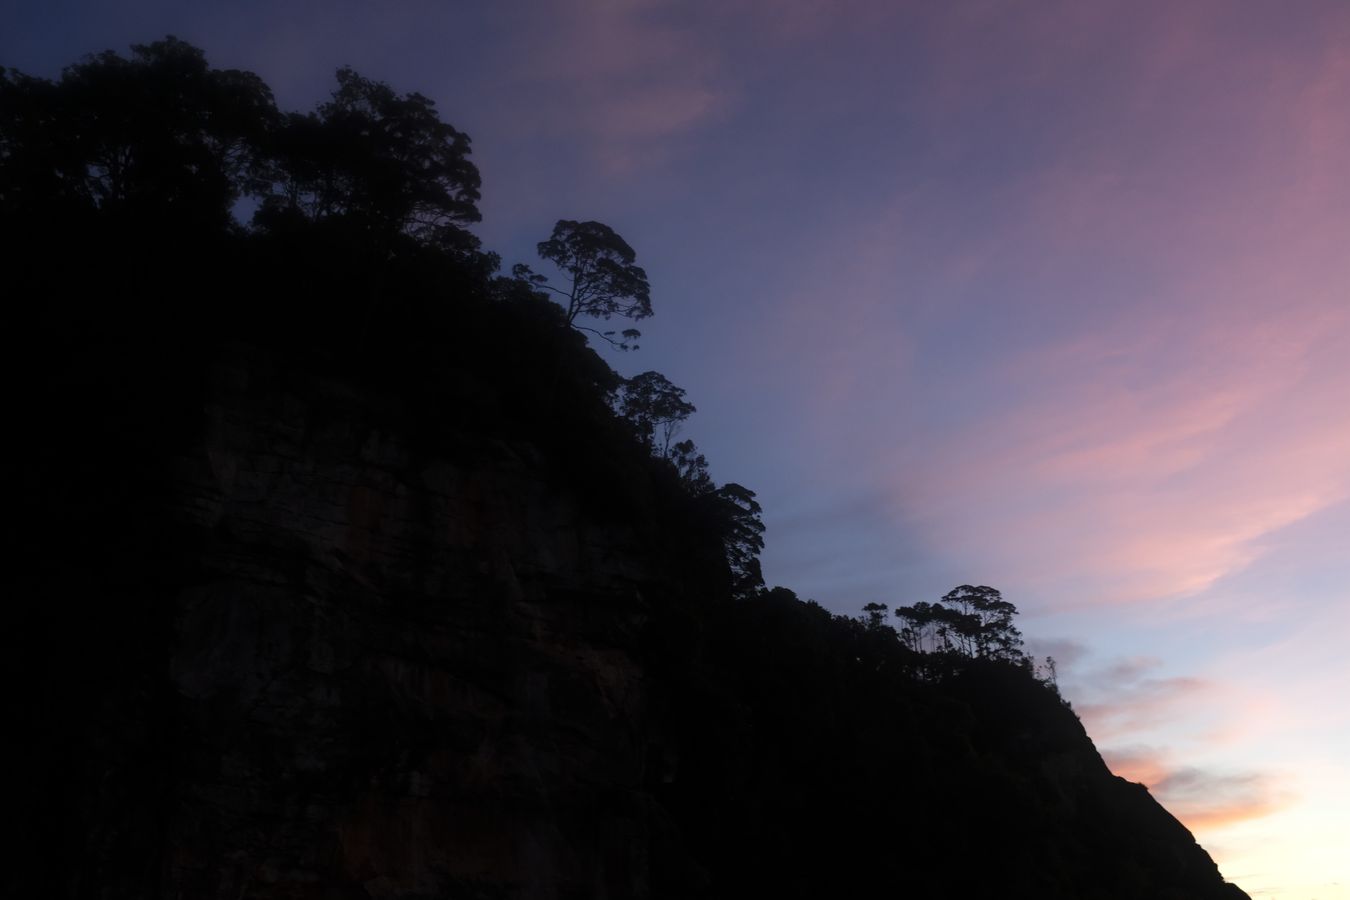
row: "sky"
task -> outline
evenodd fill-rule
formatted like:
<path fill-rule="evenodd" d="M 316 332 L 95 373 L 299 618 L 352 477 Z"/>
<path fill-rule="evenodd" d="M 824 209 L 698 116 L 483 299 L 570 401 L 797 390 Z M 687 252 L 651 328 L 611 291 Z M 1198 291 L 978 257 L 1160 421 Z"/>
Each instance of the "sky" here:
<path fill-rule="evenodd" d="M 1147 784 L 1253 898 L 1350 899 L 1350 579 L 1350 66 L 1350 5 L 1321 1 L 1173 0 L 902 3 L 885 0 L 238 0 L 0 0 L 0 65 L 51 77 L 83 54 L 174 34 L 204 48 L 212 64 L 260 73 L 284 108 L 309 109 L 329 92 L 338 65 L 435 99 L 445 119 L 470 135 L 484 183 L 480 237 L 507 262 L 529 261 L 558 218 L 603 220 L 627 238 L 651 277 L 654 310 L 638 352 L 603 352 L 621 373 L 661 370 L 699 407 L 684 431 L 708 454 L 715 478 L 755 489 L 766 512 L 765 576 L 840 613 L 934 599 L 959 583 L 996 585 L 1017 606 L 1033 652 L 1057 658 L 1061 686 L 1115 772 Z"/>

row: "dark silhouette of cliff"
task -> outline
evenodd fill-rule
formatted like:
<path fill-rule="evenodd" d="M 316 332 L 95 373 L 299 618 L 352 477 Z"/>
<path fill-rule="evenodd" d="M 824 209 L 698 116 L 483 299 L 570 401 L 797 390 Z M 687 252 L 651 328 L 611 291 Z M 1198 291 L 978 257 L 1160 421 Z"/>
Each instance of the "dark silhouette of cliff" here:
<path fill-rule="evenodd" d="M 5 72 L 0 84 L 0 235 L 7 250 L 4 372 L 6 420 L 5 719 L 17 756 L 3 894 L 69 898 L 963 897 L 1236 898 L 1209 858 L 1143 788 L 1112 776 L 1059 696 L 1013 663 L 972 661 L 937 674 L 891 634 L 747 582 L 747 502 L 731 513 L 702 473 L 691 479 L 612 409 L 620 379 L 530 281 L 505 277 L 467 231 L 479 187 L 465 135 L 440 124 L 428 102 L 343 72 L 333 101 L 309 116 L 281 115 L 253 76 L 211 70 L 192 47 L 168 40 L 127 59 L 97 56 L 52 84 Z M 242 223 L 238 203 L 251 197 L 257 213 Z"/>

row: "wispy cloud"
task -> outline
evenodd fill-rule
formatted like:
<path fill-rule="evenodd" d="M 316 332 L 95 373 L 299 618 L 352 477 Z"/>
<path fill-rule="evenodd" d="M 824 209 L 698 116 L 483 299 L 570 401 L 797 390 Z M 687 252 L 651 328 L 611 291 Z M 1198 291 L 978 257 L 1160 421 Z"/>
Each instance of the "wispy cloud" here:
<path fill-rule="evenodd" d="M 1271 815 L 1289 806 L 1296 798 L 1283 778 L 1268 772 L 1225 772 L 1191 766 L 1175 766 L 1171 753 L 1154 747 L 1134 745 L 1103 751 L 1103 757 L 1114 773 L 1129 780 L 1144 784 L 1161 804 L 1191 829 L 1210 832 L 1238 823 Z"/>
<path fill-rule="evenodd" d="M 1149 789 L 1175 815 L 1193 829 L 1212 830 L 1247 820 L 1267 816 L 1288 806 L 1295 799 L 1282 785 L 1280 780 L 1266 773 L 1219 773 L 1193 768 L 1181 768 L 1169 772 Z"/>
<path fill-rule="evenodd" d="M 1142 784 L 1150 788 L 1166 779 L 1169 773 L 1168 754 L 1159 748 L 1147 745 L 1126 745 L 1101 749 L 1101 755 L 1108 766 L 1113 773 L 1129 781 Z"/>
<path fill-rule="evenodd" d="M 1233 53 L 1234 34 L 1211 28 L 1223 7 L 1203 4 L 1182 14 L 1161 5 L 1104 5 L 1063 15 L 1003 16 L 996 5 L 968 4 L 961 13 L 922 24 L 958 48 L 931 77 L 940 100 L 914 113 L 933 144 L 906 161 L 917 174 L 885 203 L 815 246 L 809 269 L 782 295 L 770 337 L 781 358 L 808 361 L 816 380 L 804 393 L 811 432 L 859 449 L 853 463 L 874 467 L 905 516 L 905 527 L 925 533 L 936 554 L 960 551 L 1002 574 L 1000 584 L 1059 604 L 1158 599 L 1199 592 L 1258 560 L 1269 536 L 1350 496 L 1350 422 L 1325 415 L 1350 389 L 1350 311 L 1342 297 L 1350 267 L 1331 235 L 1341 234 L 1348 195 L 1335 154 L 1350 137 L 1337 112 L 1350 102 L 1338 56 L 1318 47 Z M 1016 165 L 989 150 L 991 92 L 1016 113 L 1001 135 L 1015 147 L 1039 150 Z M 979 161 L 1004 177 L 989 186 L 965 176 Z M 1091 91 L 1063 89 L 1090 61 Z M 963 153 L 971 156 L 959 182 L 942 165 Z"/>
<path fill-rule="evenodd" d="M 1161 661 L 1149 657 L 1119 659 L 1086 671 L 1079 664 L 1070 671 L 1076 681 L 1075 692 L 1092 699 L 1075 705 L 1089 732 L 1099 744 L 1103 758 L 1114 774 L 1145 785 L 1159 802 L 1188 827 L 1207 834 L 1236 823 L 1268 816 L 1289 806 L 1296 798 L 1287 778 L 1273 771 L 1233 770 L 1178 762 L 1179 756 L 1188 758 L 1213 739 L 1213 734 L 1195 734 L 1196 729 L 1211 730 L 1196 710 L 1205 710 L 1221 723 L 1226 717 L 1224 692 L 1216 685 L 1201 678 L 1157 676 Z M 1184 751 L 1166 742 L 1182 738 L 1190 730 Z M 1161 739 L 1163 743 L 1141 743 L 1138 738 L 1148 736 Z"/>
<path fill-rule="evenodd" d="M 1201 704 L 1205 696 L 1214 694 L 1215 686 L 1203 679 L 1183 676 L 1171 677 L 1142 676 L 1143 668 L 1136 669 L 1125 663 L 1120 669 L 1132 673 L 1116 683 L 1104 685 L 1093 701 L 1074 705 L 1090 734 L 1097 740 L 1108 741 L 1119 737 L 1136 735 L 1174 720 L 1179 712 L 1192 710 Z"/>

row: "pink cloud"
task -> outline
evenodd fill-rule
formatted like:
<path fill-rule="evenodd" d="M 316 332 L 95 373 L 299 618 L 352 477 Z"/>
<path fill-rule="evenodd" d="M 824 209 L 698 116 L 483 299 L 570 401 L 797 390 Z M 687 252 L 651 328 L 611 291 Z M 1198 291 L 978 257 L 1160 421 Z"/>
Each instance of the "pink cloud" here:
<path fill-rule="evenodd" d="M 1002 557 L 1014 577 L 1033 579 L 1067 563 L 1073 573 L 1111 577 L 1121 598 L 1194 592 L 1243 567 L 1258 555 L 1260 539 L 1350 496 L 1350 420 L 1325 415 L 1350 391 L 1350 315 L 1337 286 L 1350 283 L 1350 265 L 1321 244 L 1321 233 L 1336 230 L 1324 214 L 1307 226 L 1313 241 L 1278 240 L 1221 265 L 1204 256 L 1155 299 L 1098 315 L 1089 328 L 991 361 L 973 371 L 1003 408 L 938 437 L 920 460 L 904 459 L 896 491 L 927 520 L 939 545 L 961 538 Z M 1301 200 L 1273 226 L 1279 236 L 1300 213 Z M 980 521 L 965 521 L 966 510 L 980 508 Z"/>
<path fill-rule="evenodd" d="M 1158 801 L 1189 828 L 1195 831 L 1213 832 L 1231 825 L 1268 816 L 1287 808 L 1297 799 L 1283 778 L 1267 772 L 1222 772 L 1191 766 L 1178 767 L 1173 764 L 1169 753 L 1156 748 L 1139 745 L 1103 751 L 1103 757 L 1114 774 L 1146 786 Z"/>
<path fill-rule="evenodd" d="M 1215 773 L 1195 768 L 1181 768 L 1169 772 L 1149 790 L 1179 819 L 1193 830 L 1211 831 L 1240 822 L 1268 816 L 1289 806 L 1295 799 L 1279 779 L 1265 773 Z"/>
<path fill-rule="evenodd" d="M 1300 346 L 1297 354 L 1279 348 L 1268 355 L 1232 344 L 1226 361 L 1197 347 L 1161 362 L 1181 368 L 1144 374 L 1153 384 L 1125 387 L 1142 372 L 1102 373 L 1100 382 L 1084 367 L 1063 370 L 1066 381 L 1080 380 L 1066 389 L 1039 390 L 1007 414 L 948 438 L 947 447 L 917 474 L 907 465 L 899 491 L 912 502 L 917 495 L 939 542 L 963 539 L 994 555 L 1017 577 L 1036 579 L 1039 573 L 1095 575 L 1115 583 L 1114 593 L 1122 599 L 1196 592 L 1244 566 L 1260 554 L 1262 538 L 1350 496 L 1350 420 L 1325 416 L 1350 390 L 1350 372 L 1334 370 L 1346 347 L 1273 331 L 1267 340 Z M 964 513 L 979 507 L 982 518 L 971 523 Z"/>
<path fill-rule="evenodd" d="M 1195 766 L 1196 755 L 1223 743 L 1223 726 L 1216 732 L 1201 719 L 1233 723 L 1231 706 L 1242 698 L 1237 693 L 1205 679 L 1156 676 L 1160 661 L 1142 657 L 1122 660 L 1088 673 L 1078 672 L 1076 691 L 1088 693 L 1094 702 L 1075 704 L 1088 730 L 1101 745 L 1102 757 L 1112 772 L 1128 780 L 1143 784 L 1163 806 L 1190 828 L 1207 834 L 1235 823 L 1266 817 L 1291 805 L 1297 799 L 1288 778 L 1275 771 L 1234 771 L 1205 764 Z M 1203 730 L 1199 743 L 1187 743 L 1184 752 L 1176 749 L 1179 722 L 1192 730 Z M 1139 743 L 1140 736 L 1163 736 L 1163 743 Z M 1249 716 L 1258 714 L 1244 703 L 1244 712 Z M 1187 764 L 1177 764 L 1180 756 Z"/>
<path fill-rule="evenodd" d="M 1169 773 L 1168 756 L 1165 752 L 1151 746 L 1134 745 L 1125 747 L 1107 748 L 1101 750 L 1101 754 L 1112 773 L 1129 781 L 1151 787 L 1165 779 Z"/>
<path fill-rule="evenodd" d="M 937 158 L 987 132 L 965 127 L 1020 98 L 1064 100 L 1041 125 L 1053 136 L 1042 153 L 973 202 L 936 167 L 897 180 L 873 210 L 853 210 L 851 219 L 813 218 L 813 241 L 783 242 L 779 271 L 765 276 L 762 331 L 745 350 L 756 368 L 777 371 L 805 409 L 795 441 L 829 464 L 883 485 L 895 517 L 919 530 L 955 566 L 978 560 L 999 584 L 1057 605 L 1191 596 L 1258 561 L 1272 536 L 1350 496 L 1350 421 L 1326 416 L 1350 393 L 1350 309 L 1342 297 L 1350 267 L 1340 246 L 1350 195 L 1337 153 L 1350 136 L 1341 111 L 1350 104 L 1345 58 L 1334 52 L 1293 53 L 1278 44 L 1238 53 L 1224 4 L 1065 4 L 1028 12 L 996 4 L 962 4 L 951 11 L 904 19 L 932 42 L 916 110 L 879 103 L 878 115 L 909 114 Z M 736 90 L 724 52 L 701 43 L 644 4 L 596 4 L 604 45 L 575 78 L 598 85 L 658 58 L 671 71 L 669 115 L 644 122 L 646 85 L 616 98 L 614 167 L 642 156 L 664 126 L 686 134 L 734 107 Z M 1019 336 L 935 377 L 925 356 L 932 331 L 963 355 L 951 334 L 991 313 L 1049 323 L 1041 339 Z M 768 16 L 763 4 L 745 0 L 728 16 Z M 805 23 L 820 23 L 819 4 L 791 4 Z M 948 393 L 957 399 L 925 421 L 921 408 Z M 812 41 L 810 24 L 792 30 L 793 40 Z M 569 49 L 544 58 L 559 66 L 576 53 Z M 1117 291 L 1118 304 L 1091 295 Z M 1054 91 L 1085 80 L 1079 93 Z"/>
<path fill-rule="evenodd" d="M 938 143 L 962 139 L 961 119 L 992 92 L 1040 91 L 1072 79 L 1090 57 L 1102 55 L 1106 75 L 1093 110 L 1065 109 L 1067 141 L 987 199 L 989 215 L 969 223 L 958 251 L 918 259 L 925 232 L 944 220 L 944 190 L 908 186 L 873 216 L 834 238 L 812 260 L 822 275 L 785 297 L 774 341 L 790 358 L 811 358 L 811 433 L 823 441 L 835 435 L 857 465 L 884 467 L 896 513 L 923 529 L 937 553 L 961 552 L 1002 574 L 1002 584 L 1054 595 L 1056 603 L 1193 595 L 1252 564 L 1272 535 L 1350 496 L 1350 420 L 1326 415 L 1350 394 L 1350 309 L 1343 296 L 1350 266 L 1339 244 L 1350 199 L 1338 154 L 1350 139 L 1341 111 L 1350 103 L 1347 59 L 1337 53 L 1292 55 L 1277 47 L 1235 54 L 1232 33 L 1211 27 L 1228 14 L 1223 6 L 1119 5 L 1017 16 L 998 6 L 973 4 L 926 24 L 962 52 L 941 54 L 926 125 Z M 957 409 L 936 430 L 909 417 L 933 387 L 915 358 L 931 324 L 983 315 L 981 304 L 1003 304 L 1073 324 L 1041 341 L 970 358 L 959 393 L 985 400 L 963 421 Z M 1075 291 L 1100 290 L 1119 276 L 1142 292 L 1096 309 Z M 914 267 L 937 276 L 924 285 L 906 277 Z"/>

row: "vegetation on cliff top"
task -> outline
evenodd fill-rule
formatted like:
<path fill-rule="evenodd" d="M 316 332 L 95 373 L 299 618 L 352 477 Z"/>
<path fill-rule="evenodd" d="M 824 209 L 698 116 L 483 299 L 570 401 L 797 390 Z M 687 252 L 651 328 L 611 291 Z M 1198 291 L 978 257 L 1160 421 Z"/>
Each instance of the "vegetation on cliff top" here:
<path fill-rule="evenodd" d="M 14 314 L 12 333 L 46 341 L 100 345 L 106 357 L 89 366 L 136 372 L 136 384 L 170 424 L 179 411 L 168 383 L 215 347 L 242 340 L 373 379 L 411 399 L 432 429 L 437 421 L 520 434 L 562 453 L 578 480 L 613 498 L 614 470 L 645 465 L 660 483 L 673 483 L 669 498 L 723 542 L 728 589 L 742 596 L 763 587 L 758 563 L 763 527 L 754 493 L 739 484 L 715 485 L 694 442 L 672 440 L 695 407 L 659 372 L 622 379 L 586 344 L 585 333 L 626 348 L 638 332 L 626 328 L 620 340 L 585 323 L 617 317 L 635 321 L 653 314 L 649 285 L 630 245 L 603 223 L 562 220 L 538 249 L 568 280 L 562 288 L 520 263 L 509 277 L 465 226 L 479 219 L 480 181 L 466 134 L 441 121 L 432 101 L 341 70 L 331 99 L 305 114 L 278 111 L 268 87 L 251 73 L 212 69 L 197 48 L 170 38 L 134 48 L 130 59 L 107 51 L 68 68 L 56 83 L 0 69 L 0 235 L 11 250 L 13 295 L 29 299 Z"/>

